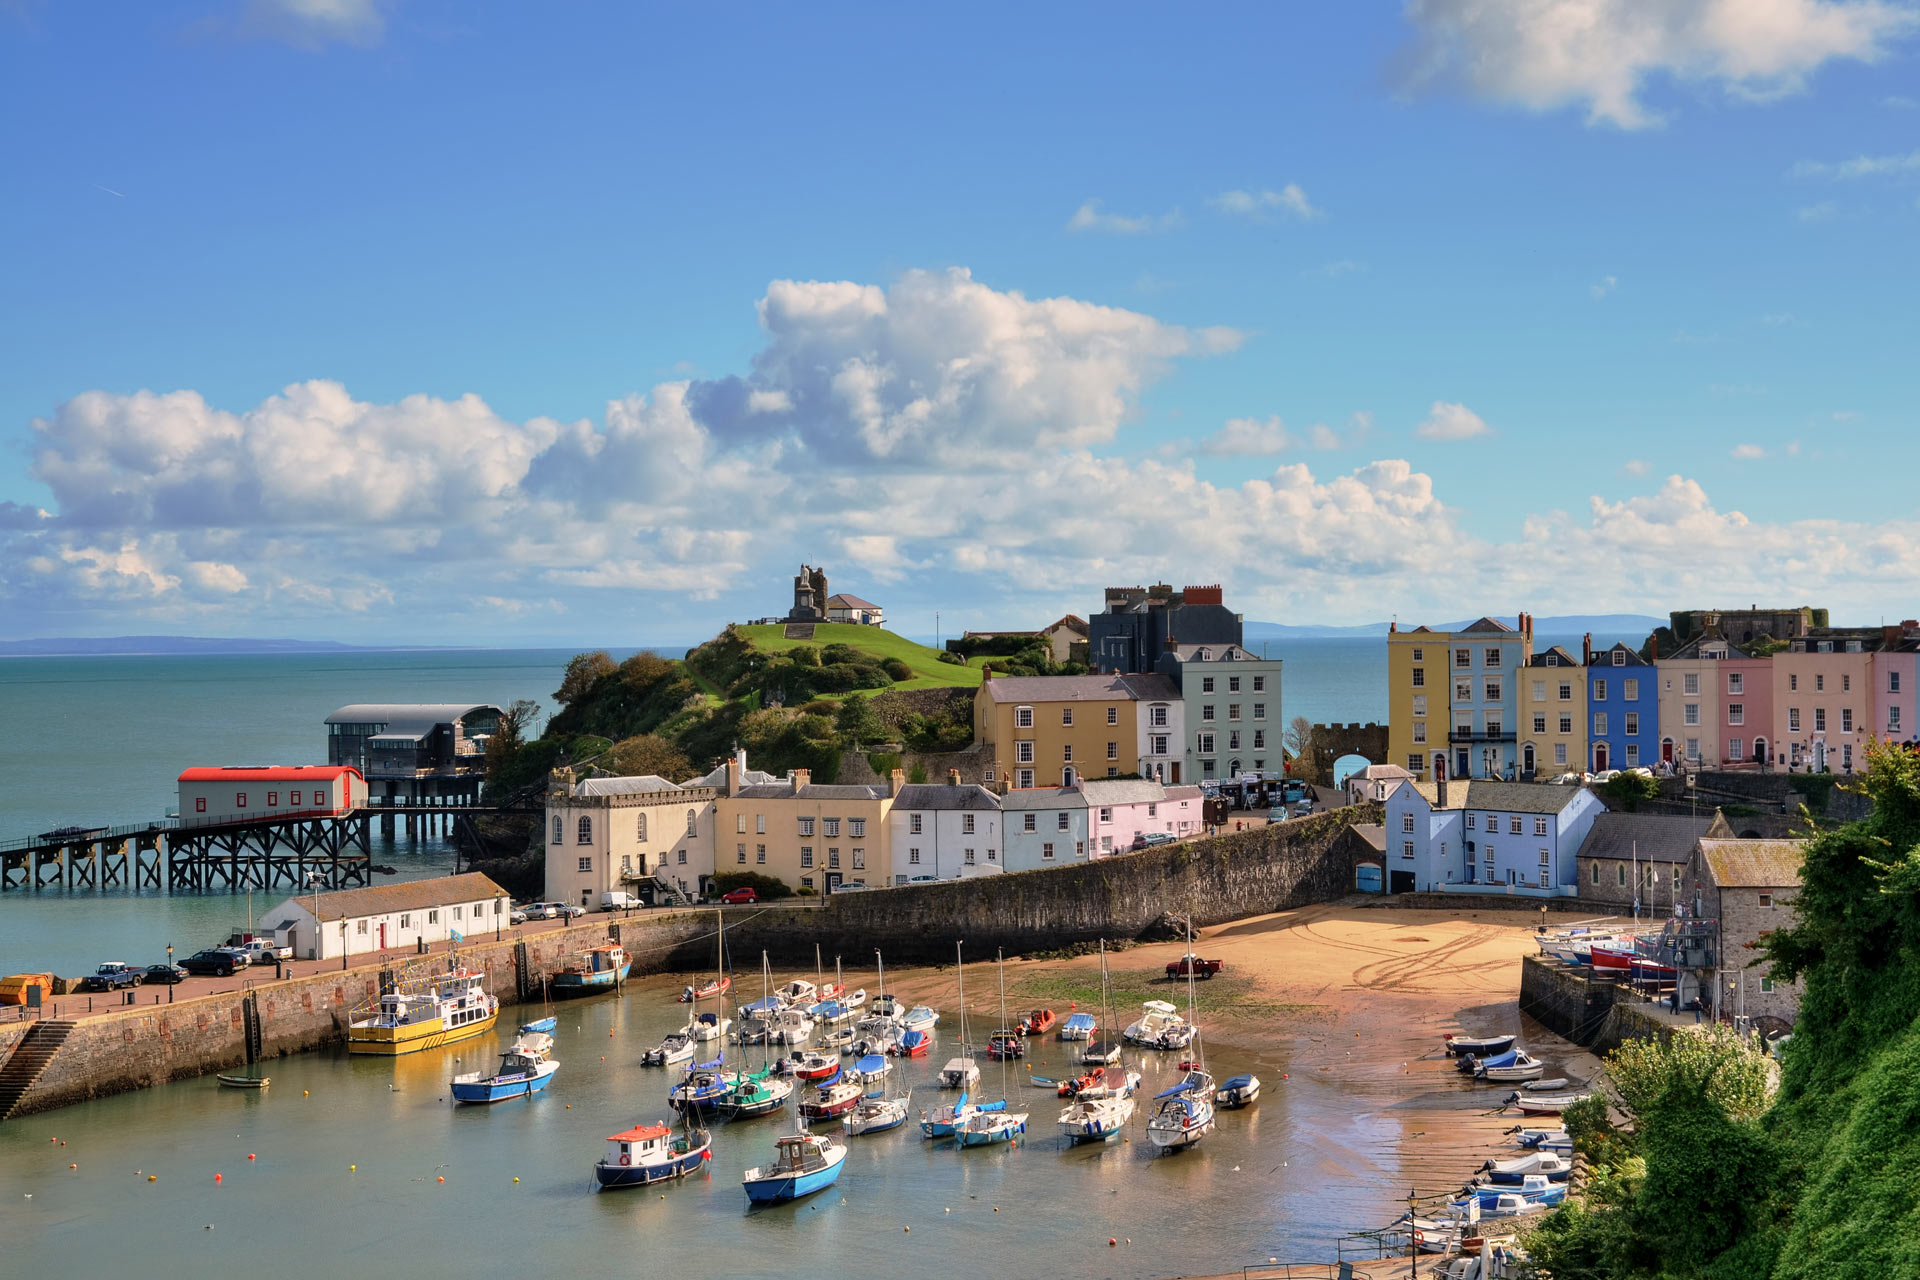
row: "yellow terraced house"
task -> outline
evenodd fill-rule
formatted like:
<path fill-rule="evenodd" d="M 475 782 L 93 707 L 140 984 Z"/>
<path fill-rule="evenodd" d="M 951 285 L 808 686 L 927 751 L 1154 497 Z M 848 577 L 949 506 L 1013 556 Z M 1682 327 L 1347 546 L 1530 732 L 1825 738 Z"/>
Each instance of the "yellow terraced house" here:
<path fill-rule="evenodd" d="M 1046 677 L 993 677 L 990 672 L 976 695 L 974 714 L 975 741 L 993 748 L 988 784 L 1003 783 L 1014 789 L 1069 786 L 1081 778 L 1097 779 L 1129 774 L 1151 777 L 1168 761 L 1185 758 L 1178 722 L 1184 707 L 1180 691 L 1166 675 L 1114 674 Z"/>
<path fill-rule="evenodd" d="M 1520 776 L 1545 781 L 1563 773 L 1587 770 L 1587 676 L 1581 662 L 1558 644 L 1532 656 L 1518 673 L 1520 764 Z"/>
<path fill-rule="evenodd" d="M 1421 626 L 1405 632 L 1393 629 L 1387 637 L 1389 696 L 1389 746 L 1387 763 L 1401 765 L 1420 780 L 1431 780 L 1434 756 L 1445 758 L 1450 712 L 1447 682 L 1450 634 Z"/>
<path fill-rule="evenodd" d="M 832 785 L 811 783 L 809 769 L 794 769 L 785 780 L 769 783 L 744 782 L 740 761 L 730 758 L 723 792 L 714 799 L 714 869 L 717 874 L 745 871 L 778 878 L 792 886 L 825 893 L 853 880 L 877 885 L 891 883 L 891 860 L 887 818 L 904 781 L 904 772 L 895 769 L 886 785 Z"/>

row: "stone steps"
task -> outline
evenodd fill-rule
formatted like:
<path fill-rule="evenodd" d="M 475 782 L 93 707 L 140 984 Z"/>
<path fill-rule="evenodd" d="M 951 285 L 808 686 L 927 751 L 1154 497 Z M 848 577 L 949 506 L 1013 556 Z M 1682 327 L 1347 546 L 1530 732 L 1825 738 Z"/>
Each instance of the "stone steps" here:
<path fill-rule="evenodd" d="M 24 1096 L 38 1081 L 76 1026 L 73 1020 L 47 1020 L 39 1022 L 26 1033 L 0 1071 L 0 1122 L 10 1119 Z"/>

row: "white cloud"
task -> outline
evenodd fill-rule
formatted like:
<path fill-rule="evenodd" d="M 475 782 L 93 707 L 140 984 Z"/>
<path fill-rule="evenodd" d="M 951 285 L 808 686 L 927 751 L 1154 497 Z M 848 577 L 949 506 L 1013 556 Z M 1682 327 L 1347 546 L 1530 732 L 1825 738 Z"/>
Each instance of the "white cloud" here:
<path fill-rule="evenodd" d="M 1798 208 L 1795 213 L 1796 220 L 1803 223 L 1817 223 L 1831 220 L 1838 214 L 1838 207 L 1834 202 L 1826 201 Z"/>
<path fill-rule="evenodd" d="M 1371 412 L 1362 410 L 1352 414 L 1344 430 L 1335 429 L 1323 423 L 1316 423 L 1310 428 L 1309 439 L 1314 448 L 1325 451 L 1355 448 L 1364 443 L 1371 435 L 1374 420 Z"/>
<path fill-rule="evenodd" d="M 1409 0 L 1405 11 L 1416 32 L 1405 70 L 1410 87 L 1458 82 L 1480 97 L 1542 111 L 1577 105 L 1585 107 L 1588 122 L 1638 130 L 1661 121 L 1640 99 L 1647 82 L 1658 75 L 1684 83 L 1717 85 L 1736 101 L 1764 100 L 1799 91 L 1810 73 L 1831 59 L 1875 60 L 1917 25 L 1914 9 L 1882 0 L 1516 0 Z"/>
<path fill-rule="evenodd" d="M 279 40 L 299 47 L 316 50 L 335 43 L 363 46 L 377 45 L 384 36 L 386 23 L 384 0 L 249 0 L 238 25 L 243 35 Z"/>
<path fill-rule="evenodd" d="M 1742 443 L 1735 446 L 1731 451 L 1730 456 L 1737 460 L 1753 460 L 1762 459 L 1767 456 L 1766 450 L 1761 446 L 1750 443 Z"/>
<path fill-rule="evenodd" d="M 1636 477 L 1644 476 L 1650 472 L 1650 464 L 1642 459 L 1630 459 L 1623 465 L 1622 469 L 1625 474 Z"/>
<path fill-rule="evenodd" d="M 1908 153 L 1874 156 L 1863 155 L 1841 162 L 1802 161 L 1793 168 L 1793 175 L 1799 177 L 1819 177 L 1847 180 L 1884 176 L 1896 176 L 1920 172 L 1920 149 Z"/>
<path fill-rule="evenodd" d="M 1459 441 L 1490 433 L 1491 429 L 1485 421 L 1463 404 L 1436 401 L 1429 412 L 1429 416 L 1415 428 L 1415 435 L 1419 438 L 1432 441 Z"/>
<path fill-rule="evenodd" d="M 1228 420 L 1224 426 L 1200 445 L 1200 452 L 1212 456 L 1269 456 L 1282 453 L 1293 445 L 1293 439 L 1277 415 L 1270 415 L 1266 419 L 1240 418 Z"/>
<path fill-rule="evenodd" d="M 1590 295 L 1596 300 L 1603 299 L 1615 290 L 1618 282 L 1615 276 L 1609 275 L 1590 287 Z"/>
<path fill-rule="evenodd" d="M 1176 209 L 1168 213 L 1159 215 L 1124 215 L 1101 211 L 1101 201 L 1089 198 L 1066 223 L 1066 230 L 1075 233 L 1092 231 L 1123 235 L 1142 234 L 1166 230 L 1180 225 L 1183 220 L 1180 210 Z"/>
<path fill-rule="evenodd" d="M 1218 209 L 1229 214 L 1259 218 L 1275 213 L 1281 213 L 1303 221 L 1318 219 L 1323 216 L 1323 211 L 1313 206 L 1303 189 L 1297 184 L 1289 183 L 1278 191 L 1270 190 L 1248 191 L 1235 189 L 1221 193 L 1208 202 Z"/>

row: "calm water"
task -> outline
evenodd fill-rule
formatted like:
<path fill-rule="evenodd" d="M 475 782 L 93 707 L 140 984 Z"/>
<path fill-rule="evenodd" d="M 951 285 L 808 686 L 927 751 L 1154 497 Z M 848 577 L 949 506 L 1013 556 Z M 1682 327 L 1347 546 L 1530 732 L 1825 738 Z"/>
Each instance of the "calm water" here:
<path fill-rule="evenodd" d="M 0 659 L 0 839 L 71 824 L 116 825 L 158 818 L 175 808 L 177 774 L 190 765 L 325 762 L 324 717 L 352 702 L 508 702 L 525 697 L 547 707 L 572 650 L 377 652 L 348 654 Z M 216 941 L 248 922 L 245 898 L 47 891 L 0 894 L 0 973 L 46 969 L 71 974 L 89 971 L 103 959 L 157 963 L 170 941 L 179 955 Z M 1322 721 L 1379 721 L 1386 716 L 1383 645 L 1376 639 L 1269 642 L 1267 652 L 1284 660 L 1284 713 Z M 375 844 L 375 859 L 407 878 L 446 873 L 453 865 L 453 851 L 437 841 L 402 840 Z M 279 893 L 255 896 L 256 914 L 282 900 Z"/>
<path fill-rule="evenodd" d="M 1254 1109 L 1222 1115 L 1219 1131 L 1186 1153 L 1155 1157 L 1137 1116 L 1131 1141 L 1067 1149 L 1053 1135 L 1060 1102 L 1011 1071 L 1010 1097 L 1031 1110 L 1031 1142 L 968 1152 L 922 1140 L 914 1127 L 854 1139 L 839 1185 L 802 1203 L 749 1212 L 738 1176 L 770 1154 L 772 1138 L 792 1117 L 718 1125 L 708 1174 L 655 1190 L 594 1194 L 590 1175 L 608 1134 L 665 1118 L 670 1073 L 638 1066 L 639 1053 L 685 1016 L 662 980 L 627 995 L 562 1006 L 556 1084 L 532 1101 L 458 1110 L 444 1101 L 446 1077 L 493 1061 L 494 1041 L 387 1062 L 322 1052 L 268 1063 L 273 1086 L 259 1095 L 219 1089 L 209 1078 L 111 1098 L 0 1126 L 0 1231 L 9 1275 L 122 1275 L 136 1250 L 169 1274 L 311 1276 L 371 1270 L 418 1279 L 535 1272 L 887 1277 L 955 1272 L 955 1259 L 995 1249 L 1004 1275 L 1121 1276 L 1191 1274 L 1268 1258 L 1328 1256 L 1341 1229 L 1387 1221 L 1400 1194 L 1392 1151 L 1406 1122 L 1389 1107 L 1369 1109 L 1328 1079 L 1280 1081 L 1286 1062 L 1212 1052 L 1217 1075 L 1252 1067 L 1269 1085 Z M 927 1060 L 897 1066 L 894 1087 L 914 1086 L 914 1112 L 952 1098 L 929 1086 L 947 1054 L 937 1045 Z M 1174 1080 L 1172 1055 L 1148 1055 L 1148 1091 Z M 1369 1153 L 1363 1167 L 1328 1167 L 1327 1151 Z M 1000 1066 L 982 1060 L 983 1097 L 1000 1093 Z M 1058 1073 L 1059 1043 L 1046 1043 L 1033 1070 Z"/>

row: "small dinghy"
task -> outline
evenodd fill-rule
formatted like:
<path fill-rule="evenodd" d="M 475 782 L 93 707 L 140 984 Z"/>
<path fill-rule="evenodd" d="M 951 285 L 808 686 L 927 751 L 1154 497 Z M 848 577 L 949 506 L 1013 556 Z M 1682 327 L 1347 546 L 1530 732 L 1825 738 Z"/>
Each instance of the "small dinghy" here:
<path fill-rule="evenodd" d="M 1509 1065 L 1516 1061 L 1522 1051 L 1510 1049 L 1500 1053 L 1484 1056 L 1468 1053 L 1460 1055 L 1455 1065 L 1456 1071 L 1463 1074 L 1477 1074 L 1487 1067 L 1495 1067 Z"/>
<path fill-rule="evenodd" d="M 1215 1100 L 1220 1108 L 1229 1110 L 1243 1108 L 1258 1100 L 1260 1092 L 1260 1083 L 1257 1077 L 1250 1074 L 1240 1074 L 1229 1078 L 1218 1087 Z"/>
<path fill-rule="evenodd" d="M 542 1018 L 523 1023 L 518 1028 L 519 1034 L 540 1033 L 553 1033 L 557 1027 L 557 1017 L 552 1014 Z"/>
<path fill-rule="evenodd" d="M 1542 1115 L 1558 1115 L 1568 1107 L 1592 1095 L 1584 1093 L 1537 1093 L 1516 1091 L 1503 1101 L 1503 1108 L 1509 1106 L 1517 1107 L 1523 1114 Z"/>
<path fill-rule="evenodd" d="M 694 1042 L 684 1031 L 676 1031 L 665 1037 L 660 1045 L 645 1052 L 642 1057 L 642 1066 L 666 1066 L 691 1059 L 694 1053 Z"/>
<path fill-rule="evenodd" d="M 1508 1061 L 1494 1060 L 1480 1064 L 1475 1070 L 1476 1077 L 1492 1082 L 1517 1082 L 1534 1080 L 1544 1075 L 1545 1064 L 1524 1050 L 1518 1050 L 1513 1053 Z"/>
<path fill-rule="evenodd" d="M 239 1089 L 266 1089 L 270 1083 L 270 1077 L 260 1076 L 245 1076 L 225 1074 L 219 1074 L 215 1077 L 220 1087 Z"/>
<path fill-rule="evenodd" d="M 1554 1151 L 1536 1151 L 1508 1160 L 1486 1162 L 1479 1172 L 1485 1175 L 1485 1182 L 1497 1185 L 1521 1185 L 1527 1175 L 1536 1174 L 1544 1176 L 1555 1183 L 1568 1181 L 1572 1167 L 1569 1160 Z"/>
<path fill-rule="evenodd" d="M 1061 1025 L 1059 1031 L 1059 1039 L 1066 1041 L 1083 1041 L 1090 1040 L 1097 1029 L 1097 1021 L 1091 1013 L 1076 1012 L 1069 1015 Z"/>
<path fill-rule="evenodd" d="M 1502 1036 L 1479 1037 L 1448 1035 L 1445 1040 L 1446 1051 L 1450 1056 L 1459 1057 L 1470 1054 L 1481 1058 L 1503 1054 L 1513 1047 L 1518 1036 L 1509 1034 Z"/>
<path fill-rule="evenodd" d="M 820 1040 L 821 1049 L 845 1054 L 851 1052 L 852 1047 L 858 1037 L 858 1033 L 853 1028 L 840 1028 L 829 1033 Z"/>
<path fill-rule="evenodd" d="M 931 1038 L 926 1032 L 917 1030 L 908 1030 L 895 1042 L 887 1048 L 888 1056 L 917 1058 L 925 1057 L 931 1044 Z"/>

